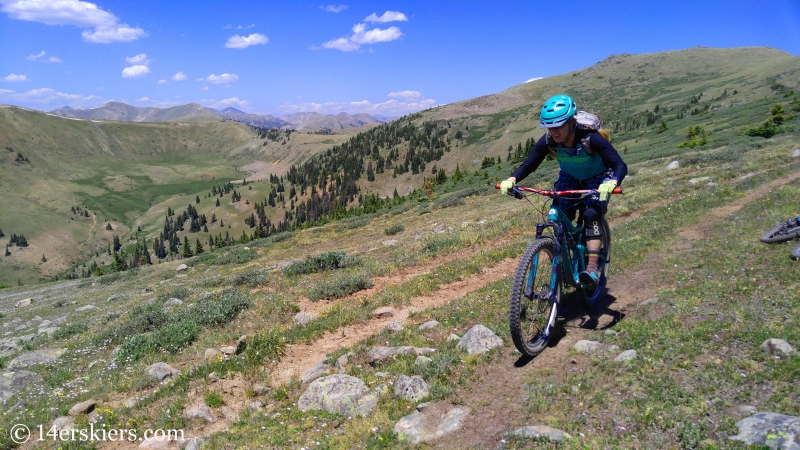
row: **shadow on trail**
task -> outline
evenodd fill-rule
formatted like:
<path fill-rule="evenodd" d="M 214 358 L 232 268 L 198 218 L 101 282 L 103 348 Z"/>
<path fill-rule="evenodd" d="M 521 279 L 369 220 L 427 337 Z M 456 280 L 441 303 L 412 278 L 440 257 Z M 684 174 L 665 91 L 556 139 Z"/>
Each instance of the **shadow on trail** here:
<path fill-rule="evenodd" d="M 618 299 L 614 296 L 606 293 L 597 302 L 591 305 L 584 304 L 582 300 L 570 299 L 559 311 L 562 318 L 564 326 L 593 330 L 602 330 L 611 328 L 624 318 L 625 314 L 610 307 Z M 600 318 L 607 315 L 610 319 L 603 320 L 601 325 Z"/>

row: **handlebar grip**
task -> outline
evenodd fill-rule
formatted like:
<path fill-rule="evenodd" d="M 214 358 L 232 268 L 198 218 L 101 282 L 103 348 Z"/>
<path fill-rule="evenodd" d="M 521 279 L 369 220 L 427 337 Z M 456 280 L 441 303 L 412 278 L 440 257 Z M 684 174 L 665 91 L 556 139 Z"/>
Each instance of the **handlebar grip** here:
<path fill-rule="evenodd" d="M 623 194 L 623 192 L 622 188 L 618 187 L 611 192 L 614 194 Z"/>
<path fill-rule="evenodd" d="M 499 183 L 495 185 L 495 187 L 496 189 L 500 189 L 500 185 Z"/>

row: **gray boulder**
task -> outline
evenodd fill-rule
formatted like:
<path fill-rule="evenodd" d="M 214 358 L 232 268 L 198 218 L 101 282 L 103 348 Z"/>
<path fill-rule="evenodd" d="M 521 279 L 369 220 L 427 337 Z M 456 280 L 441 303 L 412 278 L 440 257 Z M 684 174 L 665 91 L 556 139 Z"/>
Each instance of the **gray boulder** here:
<path fill-rule="evenodd" d="M 800 149 L 795 149 L 792 154 L 792 157 L 795 158 L 800 157 Z"/>
<path fill-rule="evenodd" d="M 503 346 L 502 340 L 493 332 L 485 326 L 478 324 L 465 333 L 458 343 L 456 347 L 462 350 L 466 350 L 468 354 L 485 353 L 497 347 Z"/>
<path fill-rule="evenodd" d="M 311 383 L 308 388 L 300 397 L 297 404 L 298 408 L 303 411 L 312 410 L 324 410 L 331 413 L 340 414 L 348 417 L 357 416 L 366 416 L 372 413 L 377 404 L 378 396 L 370 392 L 363 380 L 344 374 L 335 374 L 320 378 Z"/>
<path fill-rule="evenodd" d="M 597 352 L 603 350 L 604 346 L 599 342 L 595 341 L 583 340 L 579 340 L 573 347 L 573 349 L 581 353 L 588 353 Z"/>
<path fill-rule="evenodd" d="M 555 442 L 560 442 L 572 438 L 569 434 L 561 430 L 543 425 L 535 425 L 533 426 L 528 426 L 517 429 L 511 433 L 513 436 L 537 438 L 543 438 Z"/>
<path fill-rule="evenodd" d="M 207 405 L 202 404 L 190 408 L 186 410 L 183 414 L 183 418 L 199 418 L 204 420 L 209 423 L 213 423 L 216 421 L 211 410 Z"/>
<path fill-rule="evenodd" d="M 393 347 L 381 346 L 376 346 L 369 351 L 367 357 L 370 362 L 381 362 L 386 361 L 397 355 L 409 355 L 414 353 L 414 347 L 410 346 L 397 346 Z"/>
<path fill-rule="evenodd" d="M 152 364 L 145 369 L 145 374 L 159 381 L 162 381 L 167 378 L 172 377 L 177 377 L 180 373 L 180 371 L 167 364 L 162 362 Z"/>
<path fill-rule="evenodd" d="M 635 359 L 639 356 L 636 350 L 627 350 L 617 355 L 619 356 L 615 357 L 614 361 L 619 362 L 627 362 Z"/>
<path fill-rule="evenodd" d="M 178 271 L 184 271 L 188 269 L 188 266 L 185 264 L 181 264 L 177 266 L 175 270 Z"/>
<path fill-rule="evenodd" d="M 50 364 L 58 360 L 61 355 L 66 352 L 66 349 L 60 348 L 62 349 L 48 349 L 38 350 L 22 354 L 8 362 L 8 369 L 18 368 L 22 368 L 38 364 Z"/>
<path fill-rule="evenodd" d="M 96 407 L 97 401 L 93 399 L 91 399 L 75 404 L 68 412 L 68 416 L 77 416 L 83 414 L 87 414 L 93 411 Z"/>
<path fill-rule="evenodd" d="M 405 441 L 413 445 L 422 442 L 431 441 L 458 430 L 463 424 L 463 420 L 469 414 L 465 410 L 458 408 L 453 408 L 446 414 L 435 428 L 433 426 L 431 418 L 427 417 L 421 412 L 417 411 L 402 418 L 396 424 L 393 431 L 398 434 L 401 441 Z M 430 427 L 434 429 L 429 431 Z"/>
<path fill-rule="evenodd" d="M 767 446 L 772 449 L 800 450 L 800 417 L 767 412 L 762 412 L 741 420 L 737 423 L 739 434 L 728 439 L 744 442 L 749 445 Z"/>
<path fill-rule="evenodd" d="M 15 370 L 0 373 L 0 403 L 4 403 L 7 399 L 28 386 L 36 382 L 40 379 L 40 376 L 36 373 L 25 370 Z"/>
<path fill-rule="evenodd" d="M 435 320 L 425 322 L 417 328 L 421 331 L 433 329 L 439 326 L 440 324 L 441 323 Z"/>
<path fill-rule="evenodd" d="M 430 393 L 430 388 L 423 378 L 417 375 L 412 376 L 400 375 L 397 380 L 394 387 L 394 396 L 415 402 L 427 397 Z"/>
<path fill-rule="evenodd" d="M 178 298 L 169 298 L 164 304 L 164 306 L 179 306 L 183 304 L 183 301 Z"/>
<path fill-rule="evenodd" d="M 330 373 L 331 367 L 327 364 L 325 359 L 322 359 L 309 369 L 300 377 L 299 381 L 302 383 L 309 383 L 321 377 Z"/>
<path fill-rule="evenodd" d="M 300 325 L 305 325 L 309 322 L 314 318 L 317 317 L 313 315 L 313 314 L 301 311 L 294 316 L 294 322 Z"/>
<path fill-rule="evenodd" d="M 680 165 L 678 161 L 672 161 L 666 168 L 665 170 L 672 170 L 676 169 L 680 167 Z"/>
<path fill-rule="evenodd" d="M 785 340 L 772 338 L 767 340 L 761 344 L 760 349 L 766 353 L 773 355 L 784 356 L 789 356 L 796 355 L 797 351 Z"/>

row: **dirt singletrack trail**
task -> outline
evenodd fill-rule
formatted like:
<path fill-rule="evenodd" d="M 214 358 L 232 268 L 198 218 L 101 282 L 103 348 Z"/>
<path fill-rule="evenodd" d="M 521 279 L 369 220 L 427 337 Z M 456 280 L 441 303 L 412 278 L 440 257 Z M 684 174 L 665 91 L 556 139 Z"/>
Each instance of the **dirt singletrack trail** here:
<path fill-rule="evenodd" d="M 769 193 L 773 189 L 800 179 L 800 172 L 796 172 L 770 182 L 750 192 L 744 197 L 709 211 L 702 222 L 678 230 L 679 241 L 668 256 L 662 253 L 651 253 L 638 265 L 625 271 L 623 276 L 611 276 L 608 283 L 608 294 L 606 300 L 590 310 L 568 311 L 563 323 L 565 333 L 531 361 L 522 359 L 509 342 L 496 363 L 478 368 L 480 375 L 464 387 L 457 388 L 455 395 L 471 413 L 461 430 L 429 444 L 434 448 L 454 448 L 495 447 L 506 431 L 538 423 L 535 419 L 528 421 L 532 414 L 522 400 L 529 396 L 524 387 L 531 379 L 531 373 L 538 369 L 549 369 L 565 375 L 575 371 L 591 370 L 582 358 L 570 358 L 570 352 L 576 342 L 586 338 L 590 331 L 610 328 L 628 314 L 633 314 L 641 302 L 654 296 L 658 290 L 666 287 L 665 282 L 672 269 L 666 262 L 666 257 L 689 253 L 695 243 L 705 238 L 709 230 L 746 205 Z M 434 403 L 430 416 L 441 415 L 452 407 L 450 399 Z"/>

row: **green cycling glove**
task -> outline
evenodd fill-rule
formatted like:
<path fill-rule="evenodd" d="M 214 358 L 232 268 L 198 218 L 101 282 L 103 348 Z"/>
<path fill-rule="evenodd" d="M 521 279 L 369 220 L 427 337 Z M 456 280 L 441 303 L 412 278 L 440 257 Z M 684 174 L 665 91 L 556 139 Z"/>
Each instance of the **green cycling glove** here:
<path fill-rule="evenodd" d="M 516 178 L 512 177 L 509 177 L 508 179 L 501 182 L 500 185 L 500 190 L 501 194 L 506 195 L 510 189 L 511 189 L 515 186 Z"/>
<path fill-rule="evenodd" d="M 597 190 L 599 194 L 599 201 L 607 201 L 610 195 L 617 186 L 617 180 L 610 179 L 605 181 L 599 186 Z"/>

